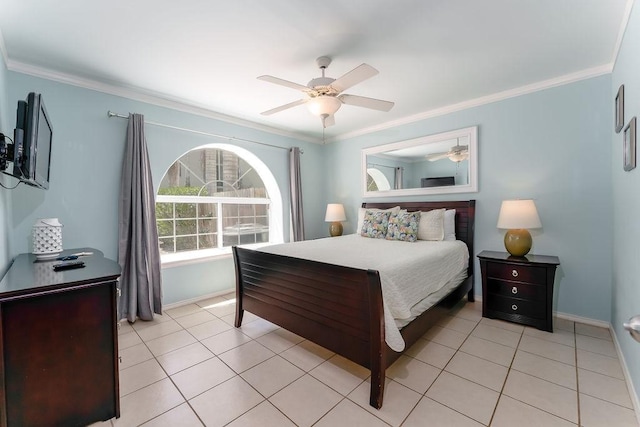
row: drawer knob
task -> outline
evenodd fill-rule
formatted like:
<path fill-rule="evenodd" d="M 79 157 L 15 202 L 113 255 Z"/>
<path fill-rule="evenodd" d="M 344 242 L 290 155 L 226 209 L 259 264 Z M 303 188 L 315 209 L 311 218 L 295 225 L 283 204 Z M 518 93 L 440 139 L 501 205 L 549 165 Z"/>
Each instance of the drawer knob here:
<path fill-rule="evenodd" d="M 517 311 L 518 307 L 517 305 L 513 304 L 511 307 L 513 311 Z"/>
<path fill-rule="evenodd" d="M 515 285 L 511 290 L 512 294 L 516 294 L 518 293 L 518 289 Z"/>
<path fill-rule="evenodd" d="M 512 269 L 512 276 L 514 277 L 518 277 L 518 271 L 514 269 L 513 271 Z"/>

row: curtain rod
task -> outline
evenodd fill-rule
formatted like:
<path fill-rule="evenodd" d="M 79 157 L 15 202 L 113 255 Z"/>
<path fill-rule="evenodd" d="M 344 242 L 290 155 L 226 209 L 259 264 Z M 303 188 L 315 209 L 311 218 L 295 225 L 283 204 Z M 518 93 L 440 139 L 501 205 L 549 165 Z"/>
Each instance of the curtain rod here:
<path fill-rule="evenodd" d="M 287 150 L 287 151 L 291 148 L 283 147 L 266 143 L 242 138 L 235 137 L 216 134 L 195 130 L 151 121 L 145 120 L 145 124 L 148 124 L 161 127 L 208 136 L 224 139 L 246 142 L 252 143 L 275 148 Z M 115 117 L 119 118 L 128 119 L 129 116 L 113 112 L 110 110 L 108 110 L 107 114 L 109 118 Z M 304 155 L 304 151 L 301 148 L 300 153 Z"/>

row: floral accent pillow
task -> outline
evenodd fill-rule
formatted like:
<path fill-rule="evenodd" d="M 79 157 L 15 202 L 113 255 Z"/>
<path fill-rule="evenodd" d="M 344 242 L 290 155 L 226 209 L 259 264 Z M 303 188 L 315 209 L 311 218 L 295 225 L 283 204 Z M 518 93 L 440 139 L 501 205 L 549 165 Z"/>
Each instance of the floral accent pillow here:
<path fill-rule="evenodd" d="M 383 239 L 386 237 L 389 219 L 391 213 L 382 211 L 372 211 L 366 210 L 363 225 L 360 233 L 362 237 L 379 238 Z"/>
<path fill-rule="evenodd" d="M 418 237 L 418 229 L 420 218 L 420 212 L 413 212 L 401 211 L 397 214 L 390 215 L 388 227 L 386 236 L 386 240 L 397 240 L 409 242 L 415 242 Z"/>

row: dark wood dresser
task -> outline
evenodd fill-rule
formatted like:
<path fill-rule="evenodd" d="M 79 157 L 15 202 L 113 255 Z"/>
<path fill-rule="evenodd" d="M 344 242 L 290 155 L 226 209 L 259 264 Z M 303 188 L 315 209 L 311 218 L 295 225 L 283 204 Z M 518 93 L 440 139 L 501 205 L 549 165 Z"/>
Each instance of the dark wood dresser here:
<path fill-rule="evenodd" d="M 81 252 L 93 252 L 93 255 L 79 258 L 87 265 L 83 268 L 54 272 L 52 265 L 61 261 L 37 261 L 33 254 L 18 255 L 0 283 L 0 426 L 82 426 L 119 416 L 119 391 L 116 310 L 117 279 L 120 275 L 120 266 L 115 262 L 105 258 L 100 251 L 88 247 L 64 251 L 63 255 Z"/>
<path fill-rule="evenodd" d="M 552 311 L 554 282 L 556 268 L 560 263 L 558 257 L 554 256 L 535 255 L 529 254 L 524 257 L 514 257 L 505 252 L 484 251 L 478 254 L 482 276 L 483 304 L 483 317 L 501 319 L 535 327 L 553 333 Z"/>

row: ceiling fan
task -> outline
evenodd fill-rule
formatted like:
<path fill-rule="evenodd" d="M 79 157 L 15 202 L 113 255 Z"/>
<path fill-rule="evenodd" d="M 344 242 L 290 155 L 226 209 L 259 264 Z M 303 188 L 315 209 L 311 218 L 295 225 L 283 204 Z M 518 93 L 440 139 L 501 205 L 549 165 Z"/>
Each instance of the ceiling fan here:
<path fill-rule="evenodd" d="M 378 74 L 378 70 L 364 63 L 336 79 L 325 76 L 325 71 L 331 62 L 331 58 L 323 56 L 316 59 L 323 76 L 312 79 L 306 86 L 264 74 L 257 79 L 299 90 L 306 94 L 305 98 L 262 112 L 261 115 L 270 115 L 303 104 L 307 105 L 311 113 L 320 117 L 324 129 L 335 124 L 334 113 L 344 104 L 367 108 L 387 112 L 394 106 L 392 102 L 354 95 L 344 94 L 342 92 L 359 83 Z"/>
<path fill-rule="evenodd" d="M 459 145 L 459 141 L 457 141 L 455 146 L 453 146 L 448 152 L 433 153 L 426 156 L 427 160 L 431 161 L 435 161 L 447 158 L 452 161 L 458 163 L 462 161 L 468 159 L 469 155 L 468 145 Z"/>

